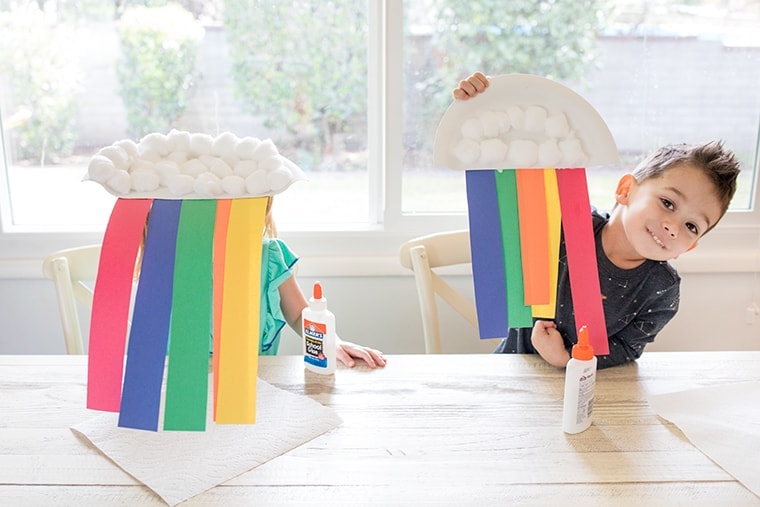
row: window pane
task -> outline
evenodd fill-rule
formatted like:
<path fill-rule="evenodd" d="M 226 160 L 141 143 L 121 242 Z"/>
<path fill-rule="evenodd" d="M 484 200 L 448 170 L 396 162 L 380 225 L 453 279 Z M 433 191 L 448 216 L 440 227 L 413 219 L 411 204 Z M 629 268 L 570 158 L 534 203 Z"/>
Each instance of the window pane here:
<path fill-rule="evenodd" d="M 350 0 L 319 3 L 222 0 L 214 2 L 183 2 L 191 10 L 181 15 L 162 7 L 134 14 L 133 7 L 116 11 L 117 3 L 83 2 L 71 7 L 67 3 L 33 2 L 0 13 L 3 42 L 0 48 L 0 99 L 7 164 L 5 175 L 10 193 L 12 225 L 36 227 L 103 228 L 114 199 L 96 184 L 81 183 L 90 157 L 102 147 L 124 138 L 138 139 L 150 132 L 167 132 L 173 128 L 215 135 L 226 130 L 245 137 L 271 138 L 282 153 L 303 168 L 310 180 L 299 182 L 278 197 L 274 216 L 284 229 L 290 224 L 367 222 L 368 212 L 367 142 L 367 4 Z"/>
<path fill-rule="evenodd" d="M 465 211 L 464 178 L 432 166 L 432 141 L 437 123 L 451 100 L 451 91 L 458 81 L 478 69 L 494 75 L 519 72 L 541 75 L 565 84 L 585 97 L 604 117 L 616 141 L 622 159 L 619 167 L 594 168 L 588 172 L 592 204 L 604 209 L 612 205 L 614 185 L 621 174 L 630 170 L 648 153 L 662 144 L 722 139 L 739 156 L 743 169 L 732 209 L 747 209 L 751 205 L 760 105 L 757 84 L 760 80 L 760 37 L 756 31 L 760 18 L 760 5 L 753 1 L 727 8 L 706 0 L 643 2 L 591 0 L 559 0 L 555 2 L 523 2 L 431 0 L 425 5 L 412 0 L 406 2 L 405 59 L 405 107 L 403 195 L 402 207 L 405 212 Z M 566 19 L 577 20 L 568 28 Z"/>

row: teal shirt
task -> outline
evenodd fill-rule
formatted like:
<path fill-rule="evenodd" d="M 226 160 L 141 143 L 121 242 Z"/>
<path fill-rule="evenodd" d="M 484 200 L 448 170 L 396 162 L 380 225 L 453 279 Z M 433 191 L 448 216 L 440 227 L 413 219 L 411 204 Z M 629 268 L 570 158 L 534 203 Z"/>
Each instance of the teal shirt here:
<path fill-rule="evenodd" d="M 281 284 L 293 275 L 292 268 L 299 259 L 283 241 L 277 238 L 264 237 L 263 244 L 261 266 L 261 274 L 260 327 L 260 355 L 276 355 L 278 351 L 281 330 L 287 324 L 280 305 L 281 301 L 279 290 Z"/>

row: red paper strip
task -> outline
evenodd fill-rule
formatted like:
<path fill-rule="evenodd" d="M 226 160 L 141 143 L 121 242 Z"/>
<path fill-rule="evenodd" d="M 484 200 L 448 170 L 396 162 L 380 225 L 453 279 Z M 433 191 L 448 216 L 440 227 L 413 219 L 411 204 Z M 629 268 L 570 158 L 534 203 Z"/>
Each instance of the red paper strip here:
<path fill-rule="evenodd" d="M 93 297 L 90 327 L 88 369 L 87 407 L 91 409 L 118 412 L 120 404 L 127 327 L 136 257 L 141 243 L 148 213 L 152 203 L 152 199 L 125 199 L 119 198 L 114 205 L 103 239 Z"/>
<path fill-rule="evenodd" d="M 588 326 L 590 342 L 596 355 L 609 355 L 609 347 L 602 301 L 590 204 L 588 193 L 585 169 L 581 168 L 557 170 L 557 177 L 562 217 L 562 226 L 564 234 L 576 327 Z"/>
<path fill-rule="evenodd" d="M 549 240 L 546 195 L 543 170 L 529 169 L 516 169 L 517 196 L 519 212 L 520 241 L 524 287 L 524 305 L 548 304 L 550 298 L 549 290 L 550 286 L 548 265 L 549 261 Z"/>

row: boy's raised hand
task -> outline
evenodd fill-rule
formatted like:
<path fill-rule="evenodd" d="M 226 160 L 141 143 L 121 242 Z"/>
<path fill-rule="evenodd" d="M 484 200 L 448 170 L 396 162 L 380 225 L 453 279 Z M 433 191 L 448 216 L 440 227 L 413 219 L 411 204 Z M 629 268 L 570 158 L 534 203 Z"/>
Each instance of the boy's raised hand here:
<path fill-rule="evenodd" d="M 541 320 L 537 320 L 532 330 L 531 339 L 532 345 L 542 358 L 554 366 L 564 368 L 569 360 L 570 356 L 565 348 L 562 337 L 553 321 Z"/>
<path fill-rule="evenodd" d="M 452 92 L 454 98 L 460 100 L 466 100 L 477 95 L 479 93 L 483 92 L 489 85 L 489 78 L 480 72 L 476 72 L 464 80 L 460 81 L 458 88 L 454 89 Z"/>

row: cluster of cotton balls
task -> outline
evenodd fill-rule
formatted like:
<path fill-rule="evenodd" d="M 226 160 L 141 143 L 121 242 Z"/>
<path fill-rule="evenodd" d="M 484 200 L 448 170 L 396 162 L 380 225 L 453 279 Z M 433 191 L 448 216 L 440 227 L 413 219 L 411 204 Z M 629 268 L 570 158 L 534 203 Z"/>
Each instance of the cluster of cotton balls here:
<path fill-rule="evenodd" d="M 584 166 L 589 158 L 583 149 L 581 142 L 571 129 L 565 114 L 561 112 L 549 115 L 545 108 L 538 106 L 512 106 L 503 111 L 484 111 L 465 120 L 461 125 L 461 138 L 452 148 L 452 153 L 464 166 L 487 168 L 573 167 Z"/>
<path fill-rule="evenodd" d="M 222 198 L 251 197 L 276 194 L 286 190 L 294 181 L 305 179 L 302 170 L 280 154 L 272 141 L 248 137 L 241 138 L 229 132 L 222 133 L 215 137 L 207 134 L 173 130 L 167 134 L 150 133 L 137 142 L 128 139 L 119 141 L 98 151 L 90 161 L 86 178 L 101 184 L 111 193 L 118 196 L 168 198 Z"/>

